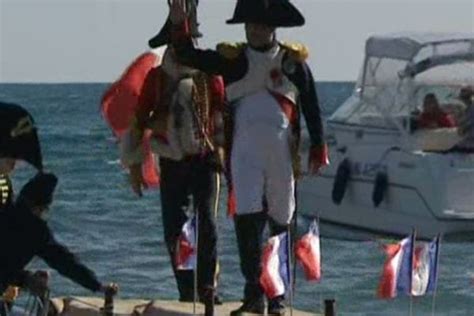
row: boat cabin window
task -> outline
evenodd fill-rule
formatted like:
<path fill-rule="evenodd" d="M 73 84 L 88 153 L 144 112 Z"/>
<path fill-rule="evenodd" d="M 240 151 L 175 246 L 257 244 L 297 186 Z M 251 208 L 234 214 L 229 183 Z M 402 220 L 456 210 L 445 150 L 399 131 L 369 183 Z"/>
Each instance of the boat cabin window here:
<path fill-rule="evenodd" d="M 418 117 L 418 124 L 412 129 L 423 128 L 439 128 L 456 127 L 465 107 L 460 101 L 458 97 L 460 89 L 459 87 L 435 86 L 418 86 L 414 93 L 413 104 L 410 114 L 412 118 Z M 435 120 L 438 119 L 438 122 L 429 123 L 430 120 Z"/>
<path fill-rule="evenodd" d="M 466 100 L 462 100 L 461 96 L 464 91 L 469 91 L 465 87 L 429 86 L 420 86 L 415 94 L 416 102 L 422 104 L 416 108 L 413 113 L 417 112 L 417 119 L 411 121 L 414 123 L 413 130 L 413 137 L 419 148 L 425 151 L 436 152 L 463 152 L 474 153 L 474 109 L 469 110 L 470 106 L 466 105 Z M 437 99 L 437 111 L 442 111 L 435 114 L 434 117 L 428 117 L 427 122 L 420 119 L 422 115 L 427 101 L 433 100 L 433 97 Z M 425 94 L 423 101 L 418 100 Z"/>

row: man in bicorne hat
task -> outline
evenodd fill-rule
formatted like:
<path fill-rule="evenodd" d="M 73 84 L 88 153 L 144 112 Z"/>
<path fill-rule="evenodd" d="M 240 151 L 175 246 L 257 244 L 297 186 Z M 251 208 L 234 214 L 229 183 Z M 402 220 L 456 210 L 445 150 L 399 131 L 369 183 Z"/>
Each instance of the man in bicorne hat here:
<path fill-rule="evenodd" d="M 230 173 L 230 194 L 229 207 L 236 210 L 235 223 L 242 272 L 246 280 L 243 305 L 230 314 L 234 316 L 247 313 L 264 313 L 264 296 L 259 281 L 261 270 L 260 263 L 262 252 L 263 232 L 266 222 L 270 221 L 271 233 L 275 235 L 287 230 L 295 211 L 295 180 L 300 174 L 298 147 L 300 138 L 300 113 L 305 117 L 311 144 L 307 168 L 311 174 L 316 174 L 322 166 L 328 164 L 327 149 L 323 139 L 323 131 L 315 85 L 311 72 L 305 61 L 309 52 L 304 46 L 284 44 L 276 40 L 276 28 L 301 26 L 306 22 L 300 12 L 287 0 L 238 0 L 233 18 L 226 22 L 230 24 L 244 24 L 247 42 L 238 44 L 219 44 L 216 50 L 200 50 L 192 46 L 185 0 L 174 0 L 171 7 L 171 19 L 174 25 L 173 38 L 176 54 L 180 63 L 199 69 L 209 74 L 219 74 L 223 76 L 226 87 L 226 96 L 229 103 L 230 119 L 226 124 L 229 157 L 228 162 Z M 283 296 L 269 299 L 268 313 L 272 315 L 284 315 L 285 309 L 282 303 Z M 262 204 L 266 204 L 266 213 Z"/>
<path fill-rule="evenodd" d="M 0 102 L 0 210 L 10 204 L 13 196 L 11 182 L 8 176 L 14 169 L 17 160 L 23 160 L 28 162 L 39 170 L 43 167 L 42 162 L 42 158 L 40 146 L 33 118 L 23 107 L 15 104 Z"/>
<path fill-rule="evenodd" d="M 217 268 L 217 235 L 215 221 L 219 187 L 219 157 L 223 143 L 223 133 L 222 112 L 224 96 L 224 86 L 220 77 L 208 75 L 195 69 L 181 65 L 176 60 L 174 50 L 170 45 L 165 52 L 161 64 L 149 72 L 144 83 L 133 125 L 125 137 L 122 160 L 129 166 L 133 190 L 140 195 L 145 185 L 142 172 L 145 145 L 143 139 L 147 131 L 151 131 L 151 151 L 159 157 L 162 216 L 165 240 L 170 257 L 179 293 L 179 301 L 192 302 L 194 299 L 194 279 L 192 270 L 181 270 L 180 253 L 177 246 L 184 225 L 192 213 L 198 213 L 198 232 L 199 236 L 197 262 L 199 300 L 205 303 L 211 301 L 220 303 L 215 293 Z M 149 41 L 149 47 L 156 48 L 169 44 L 171 40 L 171 21 L 167 20 L 161 31 Z M 194 22 L 191 29 L 191 37 L 194 41 L 201 36 Z M 190 215 L 187 210 L 193 210 Z"/>
<path fill-rule="evenodd" d="M 26 161 L 39 170 L 43 169 L 41 150 L 33 118 L 22 106 L 15 104 L 0 102 L 0 214 L 13 204 L 13 190 L 11 181 L 9 176 L 14 170 L 17 160 L 21 160 Z M 9 291 L 13 293 L 16 291 L 16 287 L 10 287 Z M 0 290 L 0 296 L 4 291 Z M 14 300 L 14 296 L 12 296 L 11 300 Z"/>

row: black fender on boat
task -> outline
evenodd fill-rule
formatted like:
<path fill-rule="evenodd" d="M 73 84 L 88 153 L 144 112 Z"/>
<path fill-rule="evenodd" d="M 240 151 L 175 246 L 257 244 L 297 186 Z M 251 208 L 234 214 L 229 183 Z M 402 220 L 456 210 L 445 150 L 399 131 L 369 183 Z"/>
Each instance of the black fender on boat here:
<path fill-rule="evenodd" d="M 380 204 L 384 199 L 388 186 L 388 177 L 386 173 L 384 172 L 379 171 L 376 175 L 374 183 L 374 187 L 372 195 L 372 199 L 374 206 L 374 207 L 378 207 Z"/>
<path fill-rule="evenodd" d="M 338 166 L 333 186 L 332 195 L 332 199 L 335 204 L 338 205 L 341 203 L 344 197 L 349 179 L 350 179 L 351 170 L 350 163 L 348 158 L 346 158 Z"/>

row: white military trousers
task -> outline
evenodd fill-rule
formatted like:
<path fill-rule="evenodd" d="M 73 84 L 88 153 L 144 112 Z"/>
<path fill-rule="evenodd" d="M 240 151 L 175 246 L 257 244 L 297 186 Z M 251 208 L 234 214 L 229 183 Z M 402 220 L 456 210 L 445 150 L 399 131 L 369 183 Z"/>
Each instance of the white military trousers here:
<path fill-rule="evenodd" d="M 236 200 L 237 215 L 257 213 L 263 210 L 263 198 L 267 201 L 269 215 L 277 224 L 284 225 L 289 224 L 295 209 L 295 184 L 292 166 L 292 161 L 289 143 L 289 121 L 275 98 L 265 90 L 244 98 L 238 103 L 236 110 L 234 135 L 231 162 L 232 179 Z"/>

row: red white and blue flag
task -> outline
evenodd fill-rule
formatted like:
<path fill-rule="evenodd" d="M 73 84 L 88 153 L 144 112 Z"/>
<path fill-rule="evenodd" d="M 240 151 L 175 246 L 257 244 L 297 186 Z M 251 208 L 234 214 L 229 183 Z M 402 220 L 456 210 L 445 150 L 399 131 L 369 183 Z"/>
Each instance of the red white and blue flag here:
<path fill-rule="evenodd" d="M 278 296 L 284 295 L 290 284 L 290 274 L 289 253 L 288 249 L 289 245 L 289 239 L 288 234 L 286 232 L 270 238 L 264 248 L 262 258 L 262 271 L 260 277 L 260 284 L 268 298 L 272 299 Z"/>
<path fill-rule="evenodd" d="M 310 281 L 320 281 L 321 277 L 321 261 L 320 240 L 320 236 L 318 224 L 316 220 L 310 225 L 308 232 L 296 243 L 295 247 L 296 257 L 302 265 L 305 273 L 306 279 Z"/>
<path fill-rule="evenodd" d="M 378 289 L 378 297 L 386 299 L 393 298 L 400 294 L 410 295 L 412 287 L 412 274 L 414 246 L 414 235 L 412 235 L 395 244 L 384 245 L 384 248 L 387 258 L 384 264 L 383 271 Z"/>
<path fill-rule="evenodd" d="M 196 218 L 195 216 L 190 219 L 184 224 L 180 235 L 177 242 L 177 247 L 175 259 L 175 262 L 177 270 L 194 270 L 196 266 L 197 260 L 196 224 Z"/>
<path fill-rule="evenodd" d="M 424 243 L 421 245 L 416 247 L 414 255 L 413 277 L 411 294 L 414 296 L 421 296 L 434 292 L 436 288 L 438 269 L 439 248 L 440 240 L 439 236 L 429 243 Z"/>

